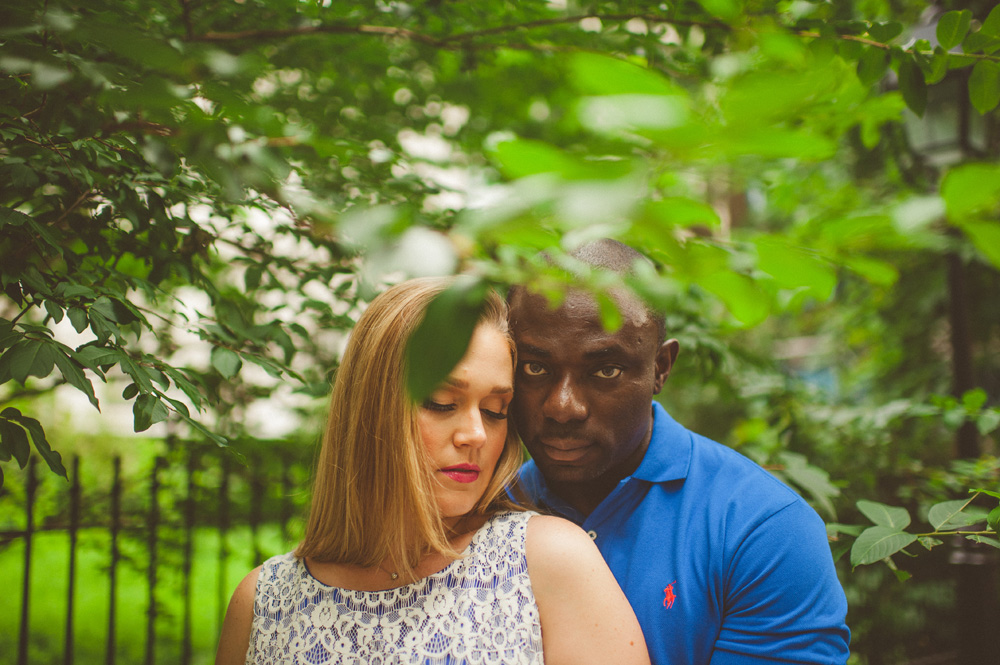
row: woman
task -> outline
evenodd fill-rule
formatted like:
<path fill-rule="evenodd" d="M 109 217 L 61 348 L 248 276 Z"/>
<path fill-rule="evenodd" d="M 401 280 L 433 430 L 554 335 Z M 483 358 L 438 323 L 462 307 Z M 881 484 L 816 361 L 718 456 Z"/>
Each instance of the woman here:
<path fill-rule="evenodd" d="M 645 643 L 632 610 L 592 541 L 576 526 L 559 518 L 521 511 L 509 502 L 506 491 L 520 464 L 520 445 L 507 420 L 512 393 L 515 352 L 502 299 L 492 293 L 462 360 L 426 402 L 416 406 L 404 389 L 405 346 L 431 300 L 453 282 L 443 278 L 410 280 L 387 290 L 372 302 L 353 330 L 334 384 L 328 424 L 318 461 L 312 505 L 304 539 L 295 552 L 270 559 L 240 582 L 228 607 L 217 655 L 217 665 L 252 663 L 542 663 L 622 663 L 649 664 Z"/>

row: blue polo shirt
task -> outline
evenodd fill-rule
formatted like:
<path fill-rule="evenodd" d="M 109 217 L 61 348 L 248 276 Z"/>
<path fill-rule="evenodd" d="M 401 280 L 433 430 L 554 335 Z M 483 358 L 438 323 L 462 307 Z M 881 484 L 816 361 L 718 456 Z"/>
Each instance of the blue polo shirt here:
<path fill-rule="evenodd" d="M 678 424 L 657 402 L 653 404 L 654 422 L 650 446 L 634 475 L 625 478 L 586 519 L 549 490 L 532 460 L 521 469 L 521 485 L 536 503 L 573 521 L 589 532 L 633 607 L 642 628 L 654 665 L 748 665 L 773 662 L 842 665 L 848 660 L 849 631 L 845 622 L 847 602 L 835 571 L 823 521 L 803 499 L 760 466 L 731 449 L 692 432 Z"/>

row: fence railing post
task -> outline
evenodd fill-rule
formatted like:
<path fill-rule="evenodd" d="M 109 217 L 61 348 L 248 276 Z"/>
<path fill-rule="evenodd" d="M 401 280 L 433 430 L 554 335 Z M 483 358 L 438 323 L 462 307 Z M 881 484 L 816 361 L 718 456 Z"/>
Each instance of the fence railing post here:
<path fill-rule="evenodd" d="M 22 589 L 22 597 L 19 638 L 18 645 L 18 665 L 27 665 L 28 657 L 30 626 L 30 590 L 32 541 L 33 537 L 34 503 L 37 487 L 36 471 L 35 466 L 36 462 L 34 457 L 30 457 L 27 468 L 25 513 L 26 517 L 26 524 L 24 538 L 24 573 Z"/>
<path fill-rule="evenodd" d="M 111 555 L 109 573 L 109 607 L 106 658 L 106 665 L 114 665 L 116 657 L 116 623 L 117 601 L 117 570 L 120 554 L 118 538 L 121 527 L 121 459 L 119 455 L 113 458 L 113 482 L 111 492 L 111 523 L 110 527 L 111 545 Z"/>
<path fill-rule="evenodd" d="M 74 658 L 74 614 L 75 598 L 78 532 L 80 519 L 81 490 L 79 470 L 80 466 L 80 459 L 78 455 L 73 457 L 72 471 L 72 479 L 69 491 L 69 522 L 68 526 L 69 544 L 69 557 L 68 570 L 66 624 L 64 646 L 64 665 L 72 665 Z"/>
<path fill-rule="evenodd" d="M 155 626 L 157 613 L 156 600 L 156 591 L 158 556 L 157 548 L 158 544 L 159 510 L 158 498 L 159 494 L 159 473 L 164 462 L 162 457 L 155 457 L 150 482 L 150 505 L 147 526 L 147 549 L 149 556 L 149 562 L 147 572 L 148 598 L 145 653 L 144 661 L 145 665 L 153 665 L 155 657 Z"/>
<path fill-rule="evenodd" d="M 191 579 L 193 555 L 193 535 L 195 515 L 194 477 L 197 462 L 196 453 L 193 449 L 189 447 L 188 452 L 186 486 L 186 497 L 184 507 L 184 530 L 185 528 L 183 559 L 183 615 L 181 665 L 189 665 L 191 660 L 191 616 L 192 612 L 191 597 Z"/>
<path fill-rule="evenodd" d="M 227 535 L 230 523 L 229 483 L 230 477 L 230 460 L 229 455 L 226 451 L 222 451 L 221 462 L 221 479 L 219 489 L 219 506 L 218 523 L 219 539 L 218 584 L 217 595 L 218 599 L 217 618 L 217 633 L 221 632 L 222 621 L 227 607 L 229 592 L 227 581 L 227 566 L 229 554 L 227 539 Z"/>

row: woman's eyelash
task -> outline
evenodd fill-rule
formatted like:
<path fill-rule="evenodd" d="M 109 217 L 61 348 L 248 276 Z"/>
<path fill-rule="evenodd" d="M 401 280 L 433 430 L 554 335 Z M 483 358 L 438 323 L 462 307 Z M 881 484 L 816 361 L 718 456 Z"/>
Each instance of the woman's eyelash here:
<path fill-rule="evenodd" d="M 424 401 L 422 406 L 428 410 L 437 411 L 449 411 L 454 408 L 454 404 L 443 404 L 435 402 L 432 400 L 428 399 Z"/>
<path fill-rule="evenodd" d="M 505 420 L 509 417 L 506 413 L 496 412 L 485 409 L 481 410 L 489 417 L 498 420 Z"/>

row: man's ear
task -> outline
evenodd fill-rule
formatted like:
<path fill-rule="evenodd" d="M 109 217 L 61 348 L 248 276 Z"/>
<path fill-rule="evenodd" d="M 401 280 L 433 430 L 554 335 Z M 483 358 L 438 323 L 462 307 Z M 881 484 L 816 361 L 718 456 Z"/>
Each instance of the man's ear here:
<path fill-rule="evenodd" d="M 658 349 L 655 358 L 654 394 L 659 394 L 665 382 L 668 377 L 679 352 L 679 342 L 672 338 L 662 343 Z"/>

